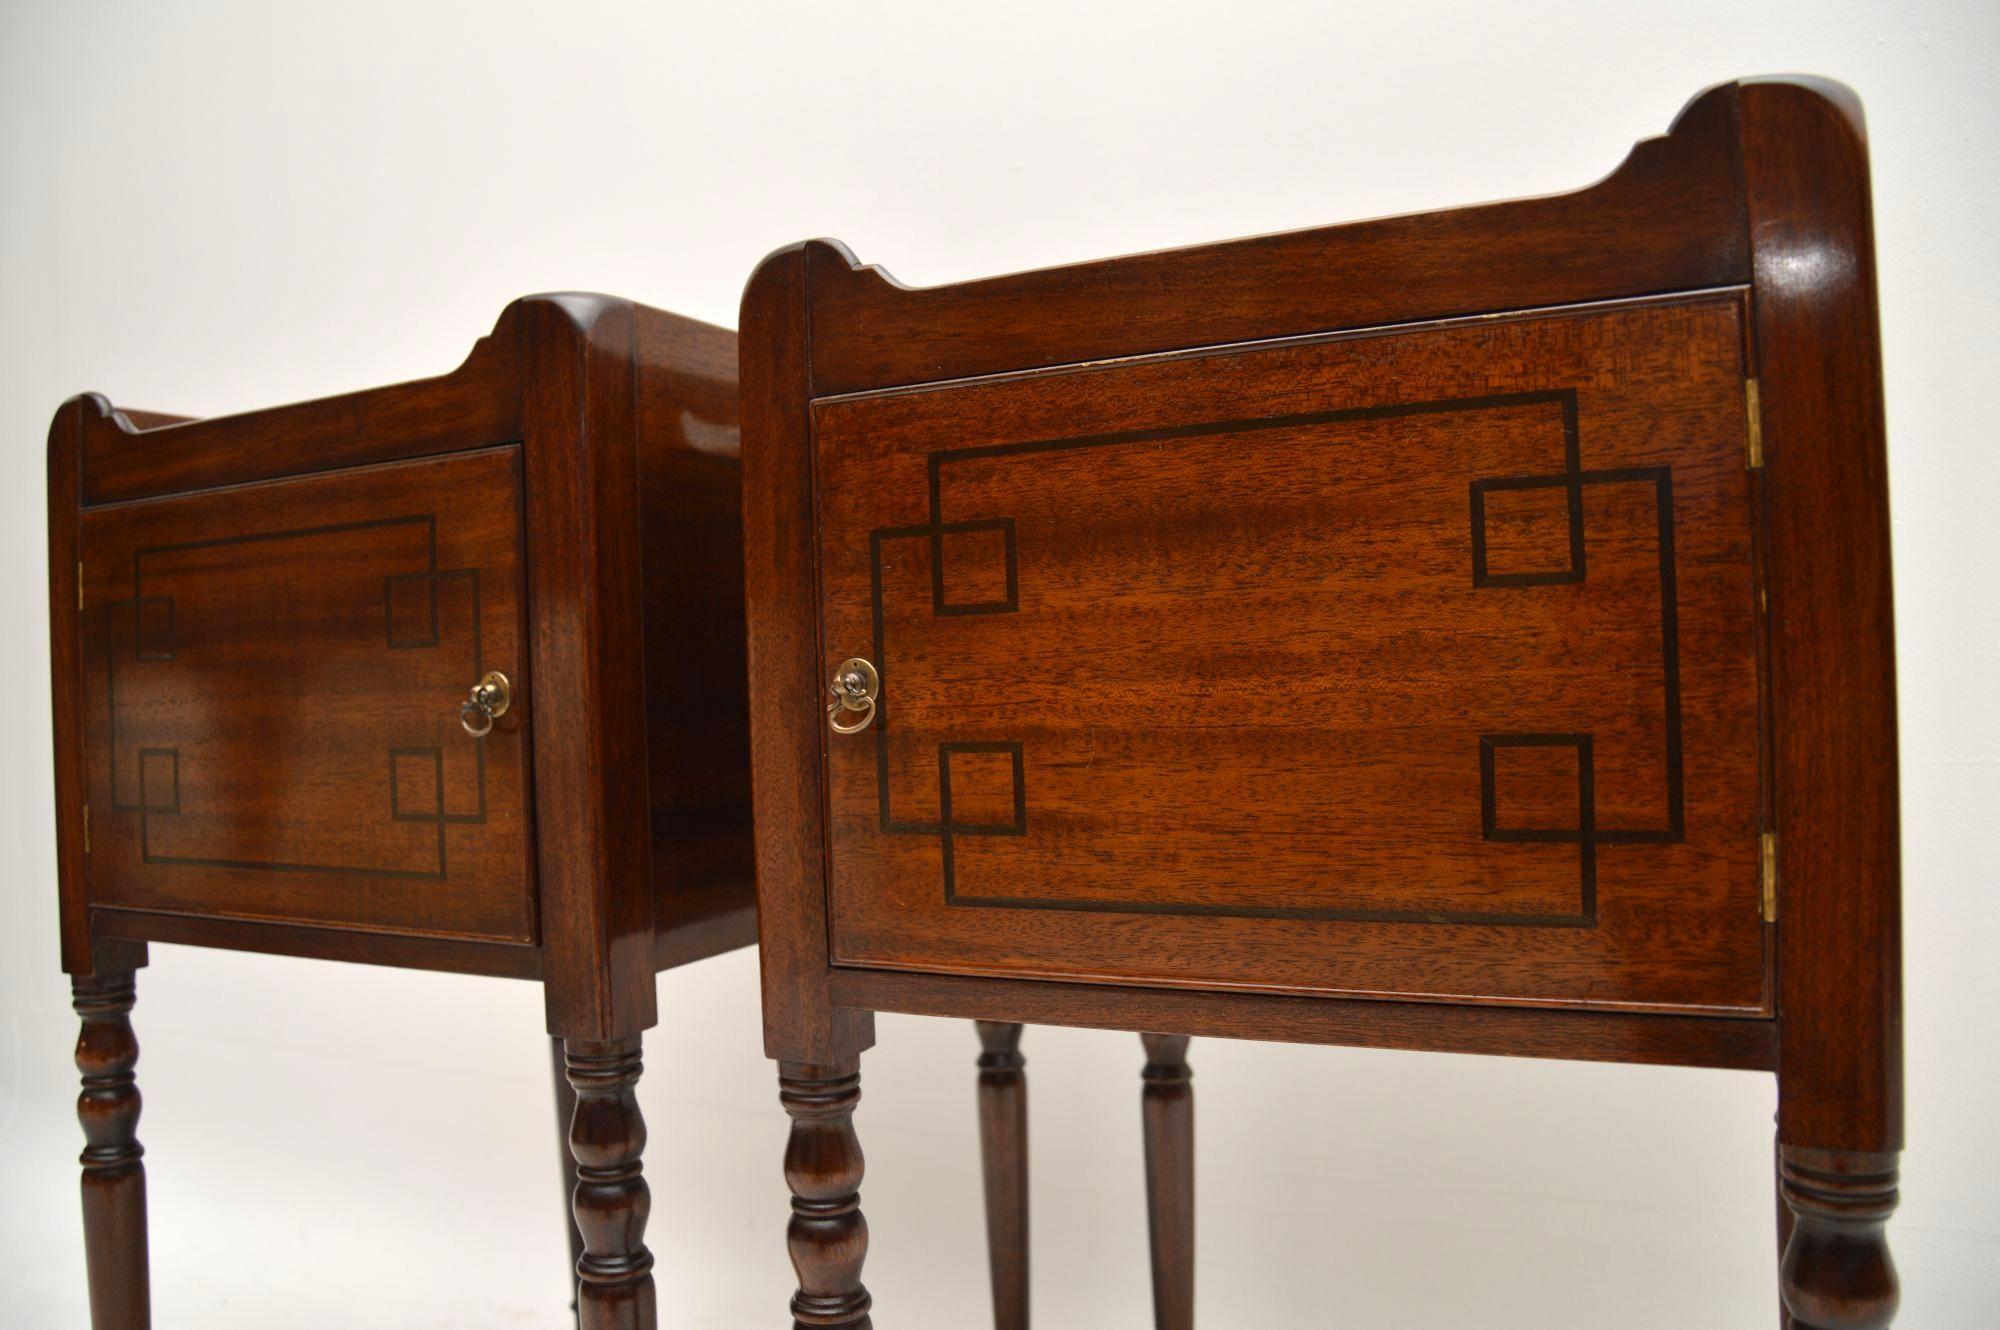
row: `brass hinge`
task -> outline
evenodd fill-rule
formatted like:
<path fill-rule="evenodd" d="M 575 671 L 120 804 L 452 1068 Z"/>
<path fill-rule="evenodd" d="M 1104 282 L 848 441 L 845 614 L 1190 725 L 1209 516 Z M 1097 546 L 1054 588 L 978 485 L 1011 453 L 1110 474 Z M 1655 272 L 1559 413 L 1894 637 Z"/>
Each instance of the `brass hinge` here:
<path fill-rule="evenodd" d="M 1759 382 L 1755 377 L 1745 379 L 1744 386 L 1747 428 L 1747 464 L 1750 469 L 1760 469 L 1764 466 Z"/>
<path fill-rule="evenodd" d="M 1775 832 L 1766 831 L 1760 834 L 1760 855 L 1761 917 L 1765 923 L 1775 923 L 1777 916 L 1776 888 L 1777 880 L 1777 836 Z"/>
<path fill-rule="evenodd" d="M 87 856 L 91 851 L 90 806 L 87 802 L 83 805 L 82 813 L 84 850 Z"/>
<path fill-rule="evenodd" d="M 80 612 L 84 607 L 83 565 L 80 560 L 77 564 L 77 607 Z"/>

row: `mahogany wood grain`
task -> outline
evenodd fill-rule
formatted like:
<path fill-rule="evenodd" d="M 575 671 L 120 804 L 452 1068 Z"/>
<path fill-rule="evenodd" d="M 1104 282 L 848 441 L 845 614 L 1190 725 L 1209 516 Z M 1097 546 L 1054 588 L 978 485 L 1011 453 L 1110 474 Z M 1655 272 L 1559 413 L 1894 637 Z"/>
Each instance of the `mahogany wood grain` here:
<path fill-rule="evenodd" d="M 810 246 L 813 284 L 810 342 L 814 393 L 823 395 L 1250 340 L 1739 283 L 1748 279 L 1736 118 L 1737 87 L 1724 84 L 1690 101 L 1665 137 L 1644 141 L 1605 179 L 1576 193 L 1294 232 L 929 288 L 907 288 L 828 241 Z"/>
<path fill-rule="evenodd" d="M 974 1023 L 982 1048 L 978 1061 L 978 1107 L 993 1315 L 995 1330 L 1026 1330 L 1030 1322 L 1029 1168 L 1026 1060 L 1019 1048 L 1023 1027 L 1015 1023 L 980 1021 Z"/>
<path fill-rule="evenodd" d="M 575 1165 L 574 1220 L 582 1236 L 583 1251 L 577 1263 L 579 1324 L 582 1330 L 654 1330 L 657 1318 L 652 1255 L 643 1241 L 652 1201 L 641 1169 L 646 1130 L 635 1092 L 642 1066 L 639 1036 L 610 1041 L 565 1040 L 566 1075 L 577 1099 L 568 1138 Z"/>
<path fill-rule="evenodd" d="M 518 451 L 509 447 L 85 511 L 83 518 L 82 701 L 91 831 L 90 899 L 101 906 L 524 942 L 535 940 L 525 752 L 533 699 L 522 664 Z M 515 706 L 480 740 L 460 726 L 458 703 L 489 668 L 515 680 Z"/>
<path fill-rule="evenodd" d="M 512 303 L 459 369 L 443 377 L 210 420 L 120 408 L 89 394 L 60 409 L 50 431 L 51 620 L 64 962 L 72 973 L 89 973 L 94 936 L 170 940 L 545 979 L 555 1032 L 598 1037 L 651 1021 L 651 972 L 748 943 L 753 933 L 734 336 L 727 331 L 604 296 L 536 296 Z M 513 751 L 515 787 L 498 826 L 450 825 L 446 861 L 466 884 L 438 893 L 305 870 L 258 889 L 242 869 L 153 870 L 145 893 L 93 890 L 88 881 L 105 870 L 84 852 L 88 756 L 108 778 L 112 758 L 91 751 L 91 726 L 109 731 L 108 684 L 83 649 L 103 645 L 108 572 L 79 616 L 77 566 L 110 567 L 95 532 L 147 529 L 179 542 L 189 514 L 240 527 L 287 508 L 332 508 L 327 495 L 378 520 L 452 510 L 474 524 L 459 531 L 495 563 L 481 570 L 482 618 L 530 637 L 509 670 L 517 702 L 484 744 Z M 234 736 L 234 803 L 182 810 L 226 842 L 341 841 L 367 867 L 426 829 L 385 810 L 379 835 L 367 823 L 390 783 L 386 752 L 365 791 L 357 762 L 368 735 L 342 730 L 333 779 L 275 738 L 300 726 L 354 719 L 355 685 L 365 693 L 361 716 L 407 732 L 397 708 L 414 708 L 451 733 L 393 745 L 459 751 L 455 704 L 477 675 L 463 678 L 433 711 L 418 649 L 390 647 L 393 615 L 430 630 L 429 569 L 355 599 L 367 571 L 315 547 L 257 586 L 247 543 L 232 568 L 202 575 L 247 607 L 261 597 L 312 621 L 288 637 L 245 609 L 233 627 L 242 643 L 271 639 L 254 658 L 223 641 L 186 660 L 133 662 L 134 668 L 201 678 L 221 705 L 193 707 L 188 690 L 147 701 L 167 724 L 177 715 Z M 328 660 L 319 633 L 361 624 L 373 608 L 384 641 L 372 660 Z M 287 711 L 284 732 L 258 718 L 316 685 L 315 671 L 339 676 L 317 708 Z M 502 455 L 520 459 L 505 492 L 457 470 Z M 465 579 L 442 580 L 439 611 L 465 636 Z M 117 813 L 99 802 L 95 831 L 127 837 Z M 532 661 L 536 630 L 561 665 L 552 676 Z M 331 532 L 305 544 L 367 543 L 364 534 Z M 555 937 L 539 929 L 536 905 L 554 909 Z M 550 742 L 531 743 L 537 718 L 550 724 Z"/>
<path fill-rule="evenodd" d="M 1370 1000 L 1341 1000 L 1244 992 L 1209 993 L 1178 989 L 836 969 L 831 973 L 831 994 L 843 1008 L 1128 1031 L 1149 1024 L 1165 1024 L 1199 1037 L 1233 1037 L 1268 1041 L 1769 1071 L 1777 1066 L 1777 1030 L 1772 1022 L 1668 1015 Z"/>
<path fill-rule="evenodd" d="M 906 289 L 826 240 L 777 251 L 749 281 L 742 322 L 750 674 L 767 1051 L 780 1058 L 843 1062 L 867 1044 L 873 1010 L 1224 1036 L 1778 1070 L 1787 1208 L 1784 1295 L 1798 1324 L 1885 1326 L 1895 1301 L 1884 1232 L 1902 1123 L 1895 709 L 1883 428 L 1865 137 L 1852 93 L 1814 80 L 1758 80 L 1711 88 L 1603 182 L 1574 194 L 1171 251 L 928 289 Z M 821 712 L 829 672 L 850 654 L 882 669 L 875 728 L 830 741 Z M 1575 458 L 1540 461 L 1548 400 Z M 1578 872 L 1565 901 L 1550 870 L 1561 846 Z M 1764 878 L 1760 841 L 1775 845 L 1775 891 Z M 1657 477 L 1648 526 L 1640 475 Z"/>
<path fill-rule="evenodd" d="M 129 1018 L 135 999 L 134 973 L 104 968 L 98 974 L 73 980 L 73 1005 L 82 1022 L 74 1059 L 83 1082 L 76 1109 L 87 1143 L 81 1157 L 81 1186 L 92 1330 L 146 1330 L 150 1325 L 150 1304 L 144 1151 L 136 1135 L 142 1104 L 134 1073 L 139 1051 Z"/>
<path fill-rule="evenodd" d="M 125 425 L 133 430 L 149 430 L 168 425 L 183 424 L 199 418 L 191 416 L 121 406 L 116 408 L 116 415 L 122 418 Z"/>
<path fill-rule="evenodd" d="M 637 456 L 631 444 L 636 394 L 634 314 L 629 302 L 567 295 L 533 306 L 528 334 L 537 352 L 522 406 L 524 428 L 536 443 L 525 455 L 525 542 L 539 554 L 529 563 L 528 590 L 535 612 L 529 633 L 532 678 L 566 702 L 562 723 L 538 727 L 534 755 L 545 977 L 551 1032 L 601 1041 L 646 1028 L 655 1022 L 649 787 L 616 774 L 644 772 L 646 757 L 643 633 L 637 608 L 642 587 Z"/>
<path fill-rule="evenodd" d="M 552 1037 L 549 1041 L 552 1064 L 555 1108 L 563 1205 L 564 1229 L 568 1237 L 571 1297 L 570 1308 L 573 1318 L 580 1318 L 577 1272 L 584 1254 L 584 1236 L 577 1223 L 573 1201 L 576 1184 L 576 1162 L 570 1146 L 570 1135 L 575 1118 L 578 1099 L 568 1078 L 565 1041 Z"/>
<path fill-rule="evenodd" d="M 688 898 L 671 897 L 656 900 L 656 919 L 660 920 L 654 951 L 655 969 L 665 970 L 756 943 L 756 922 L 754 905 L 740 898 L 746 884 L 738 881 L 727 892 L 737 902 L 728 910 L 712 910 L 713 898 L 704 899 L 705 893 L 691 892 Z"/>
<path fill-rule="evenodd" d="M 836 964 L 1000 975 L 1763 1014 L 1769 1010 L 1758 878 L 1757 628 L 1739 294 L 1729 293 L 1241 348 L 819 402 L 815 410 L 823 676 L 849 655 L 871 658 L 881 675 L 880 718 L 868 732 L 827 743 L 832 958 Z"/>
<path fill-rule="evenodd" d="M 812 536 L 815 502 L 808 406 L 806 259 L 804 247 L 795 246 L 769 256 L 753 275 L 743 297 L 741 359 L 746 605 L 757 910 L 765 1052 L 773 1060 L 825 1065 L 853 1062 L 875 1040 L 872 1013 L 834 1008 L 827 991 L 825 938 L 827 932 L 825 819 L 822 782 L 821 635 L 816 605 L 817 554 Z"/>
<path fill-rule="evenodd" d="M 1771 543 L 1771 614 L 1778 854 L 1780 1010 L 1786 1021 L 1780 1112 L 1785 1145 L 1893 1152 L 1902 1145 L 1900 860 L 1894 650 L 1886 454 L 1866 140 L 1858 101 L 1836 84 L 1759 81 L 1743 90 L 1752 242 L 1757 271 L 1756 352 L 1764 406 L 1767 504 Z"/>
<path fill-rule="evenodd" d="M 817 1327 L 844 1327 L 861 1330 L 871 1326 L 871 1297 L 859 1278 L 868 1247 L 868 1230 L 858 1191 L 866 1167 L 852 1118 L 860 1097 L 859 1061 L 827 1066 L 789 1062 L 779 1063 L 780 1100 L 792 1122 L 783 1168 L 792 1196 L 792 1216 L 787 1231 L 788 1248 L 799 1284 L 790 1304 L 795 1330 Z"/>
<path fill-rule="evenodd" d="M 87 796 L 79 677 L 81 664 L 80 603 L 81 568 L 78 545 L 81 458 L 86 416 L 108 409 L 100 398 L 75 398 L 59 407 L 51 424 L 47 445 L 50 651 L 56 851 L 61 963 L 66 974 L 89 975 L 93 967 L 89 894 L 86 881 Z"/>
<path fill-rule="evenodd" d="M 1782 1146 L 1773 1138 L 1773 1189 L 1776 1219 L 1776 1254 L 1781 1268 L 1794 1226 L 1794 1216 L 1785 1199 L 1782 1166 Z M 1779 1302 L 1779 1330 L 1791 1330 L 1790 1313 L 1784 1305 L 1784 1295 L 1781 1287 Z"/>
<path fill-rule="evenodd" d="M 644 698 L 657 934 L 690 954 L 655 957 L 658 969 L 696 957 L 689 949 L 705 934 L 717 935 L 701 956 L 754 942 L 752 843 L 745 646 L 736 337 L 725 330 L 640 309 L 637 333 L 638 398 L 635 417 L 643 578 Z"/>
<path fill-rule="evenodd" d="M 1756 356 L 1765 405 L 1766 500 L 1770 531 L 1774 826 L 1778 841 L 1781 1192 L 1794 1217 L 1780 1280 L 1795 1326 L 1870 1330 L 1890 1324 L 1898 1298 L 1884 1226 L 1896 1203 L 1895 1179 L 1903 1135 L 1899 794 L 1887 470 L 1867 148 L 1859 102 L 1838 84 L 1773 81 L 1744 86 L 1745 168 L 1757 293 Z"/>
<path fill-rule="evenodd" d="M 205 421 L 78 396 L 58 410 L 49 435 L 51 631 L 63 965 L 83 984 L 143 962 L 148 940 L 541 980 L 550 1033 L 569 1041 L 568 1074 L 587 1087 L 572 1118 L 580 1171 L 585 1325 L 651 1327 L 654 1317 L 636 1100 L 639 1031 L 655 1020 L 654 973 L 754 939 L 735 336 L 608 296 L 549 295 L 514 301 L 458 370 L 437 378 Z M 461 731 L 459 703 L 488 667 L 510 676 L 513 704 L 482 740 Z M 143 1243 L 143 1206 L 90 1217 L 93 1258 Z"/>
<path fill-rule="evenodd" d="M 404 968 L 533 980 L 542 978 L 540 948 L 529 944 L 506 945 L 444 937 L 406 936 L 390 933 L 118 909 L 102 908 L 91 911 L 90 928 L 100 945 L 111 940 L 146 941 Z"/>
<path fill-rule="evenodd" d="M 460 367 L 446 376 L 236 415 L 199 419 L 112 410 L 108 402 L 92 396 L 101 427 L 92 430 L 81 456 L 81 502 L 95 506 L 484 446 L 520 438 L 521 331 L 504 317 L 492 336 L 480 340 Z"/>
<path fill-rule="evenodd" d="M 1794 1221 L 1780 1267 L 1780 1288 L 1793 1330 L 1887 1330 L 1899 1305 L 1898 1278 L 1883 1231 L 1898 1202 L 1898 1153 L 1785 1147 L 1780 1152 L 1780 1190 Z"/>
<path fill-rule="evenodd" d="M 1143 1071 L 1142 1109 L 1149 1239 L 1156 1330 L 1193 1330 L 1195 1277 L 1194 1144 L 1192 1073 L 1187 1064 L 1187 1035 L 1143 1034 L 1146 1061 Z"/>

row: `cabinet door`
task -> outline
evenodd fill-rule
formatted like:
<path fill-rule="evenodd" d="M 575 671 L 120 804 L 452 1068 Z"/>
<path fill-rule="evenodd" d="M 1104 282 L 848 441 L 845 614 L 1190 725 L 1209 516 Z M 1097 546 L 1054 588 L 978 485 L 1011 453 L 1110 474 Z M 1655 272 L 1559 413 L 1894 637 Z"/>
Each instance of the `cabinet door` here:
<path fill-rule="evenodd" d="M 522 643 L 518 450 L 505 448 L 91 510 L 82 518 L 84 710 L 90 812 L 89 888 L 92 905 L 527 942 L 535 935 L 526 815 L 526 697 Z M 486 671 L 499 669 L 516 685 L 515 704 L 483 740 L 462 728 L 458 705 Z"/>
<path fill-rule="evenodd" d="M 817 401 L 814 406 L 826 673 L 848 655 L 872 659 L 882 681 L 877 723 L 857 736 L 827 736 L 833 955 L 837 964 L 1059 979 L 1563 1005 L 1768 1012 L 1760 900 L 1759 616 L 1746 436 L 1742 295 L 1727 293 L 1242 346 Z"/>

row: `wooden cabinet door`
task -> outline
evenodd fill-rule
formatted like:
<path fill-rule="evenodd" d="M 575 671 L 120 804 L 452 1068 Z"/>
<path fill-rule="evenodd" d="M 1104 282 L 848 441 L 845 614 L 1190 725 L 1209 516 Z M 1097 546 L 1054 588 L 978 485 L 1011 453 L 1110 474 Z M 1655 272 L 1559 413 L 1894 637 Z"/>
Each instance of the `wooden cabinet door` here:
<path fill-rule="evenodd" d="M 1752 475 L 1747 466 L 1743 295 L 1731 292 L 1246 345 L 820 400 L 813 405 L 826 671 L 862 655 L 881 673 L 879 719 L 868 732 L 826 736 L 832 952 L 836 965 L 1218 988 L 1762 1014 L 1769 1010 L 1760 886 L 1759 618 Z"/>
<path fill-rule="evenodd" d="M 88 878 L 92 905 L 525 942 L 535 935 L 529 855 L 518 450 L 503 448 L 88 510 L 81 521 L 84 723 L 90 815 Z M 516 684 L 515 705 L 483 740 L 460 725 L 459 704 L 485 671 L 495 668 Z"/>

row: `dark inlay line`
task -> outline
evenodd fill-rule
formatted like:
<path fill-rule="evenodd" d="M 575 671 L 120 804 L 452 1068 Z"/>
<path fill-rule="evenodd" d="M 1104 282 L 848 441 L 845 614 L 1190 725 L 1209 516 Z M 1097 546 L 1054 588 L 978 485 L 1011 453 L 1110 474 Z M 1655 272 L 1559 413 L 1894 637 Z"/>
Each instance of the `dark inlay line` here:
<path fill-rule="evenodd" d="M 438 645 L 440 630 L 439 584 L 447 580 L 469 581 L 473 678 L 484 673 L 482 569 L 438 569 L 436 514 L 422 514 L 222 537 L 138 549 L 133 556 L 133 599 L 106 604 L 107 727 L 112 812 L 139 813 L 141 863 L 263 871 L 330 874 L 399 879 L 436 880 L 447 876 L 447 826 L 485 824 L 489 818 L 485 743 L 474 743 L 476 813 L 460 814 L 446 811 L 442 748 L 389 748 L 391 820 L 437 824 L 437 867 L 435 871 L 162 855 L 151 852 L 149 812 L 179 812 L 179 749 L 140 749 L 140 805 L 120 804 L 117 793 L 118 759 L 116 683 L 116 611 L 132 605 L 135 658 L 142 661 L 171 661 L 175 650 L 148 655 L 144 651 L 144 607 L 142 559 L 146 556 L 417 525 L 426 528 L 426 571 L 392 575 L 383 580 L 389 649 Z M 389 583 L 400 578 L 424 578 L 428 584 L 433 639 L 426 643 L 395 641 Z M 397 756 L 435 756 L 437 815 L 405 814 L 399 810 L 394 765 Z M 175 802 L 172 810 L 147 808 L 143 758 L 168 754 L 175 760 Z M 168 602 L 170 631 L 175 622 L 172 597 L 154 597 Z"/>
<path fill-rule="evenodd" d="M 870 532 L 871 601 L 874 659 L 884 687 L 875 740 L 880 827 L 885 834 L 934 835 L 941 839 L 945 898 L 951 905 L 1328 920 L 1575 927 L 1595 925 L 1597 913 L 1596 846 L 1600 844 L 1668 844 L 1682 840 L 1684 823 L 1681 716 L 1671 474 L 1666 466 L 1587 470 L 1581 467 L 1577 392 L 1571 388 L 1305 413 L 933 451 L 926 460 L 930 522 Z M 1017 612 L 1018 556 L 1013 518 L 990 518 L 946 523 L 942 518 L 942 466 L 948 462 L 1287 428 L 1552 403 L 1561 405 L 1565 469 L 1561 473 L 1490 478 L 1471 482 L 1471 538 L 1476 588 L 1581 584 L 1588 574 L 1583 491 L 1590 485 L 1647 481 L 1655 486 L 1661 596 L 1668 827 L 1662 828 L 1601 828 L 1596 820 L 1593 740 L 1590 734 L 1487 736 L 1481 737 L 1482 837 L 1493 842 L 1578 844 L 1580 909 L 1576 915 L 1530 915 L 1488 911 L 1350 910 L 1273 906 L 1192 905 L 1141 901 L 1082 901 L 957 894 L 953 840 L 956 835 L 1025 835 L 1025 761 L 1020 743 L 939 745 L 940 819 L 937 823 L 898 821 L 891 816 L 888 761 L 886 616 L 882 578 L 882 541 L 922 537 L 930 543 L 933 614 L 937 616 Z M 1561 744 L 1578 749 L 1579 808 L 1577 829 L 1505 829 L 1494 826 L 1493 739 L 1502 745 Z M 1555 572 L 1489 574 L 1485 567 L 1484 495 L 1487 491 L 1561 487 L 1565 492 L 1570 569 Z M 1011 751 L 1014 755 L 1015 828 L 955 826 L 950 805 L 949 751 Z M 944 600 L 943 537 L 949 533 L 996 529 L 1004 532 L 1007 596 L 1004 601 L 951 606 Z"/>

